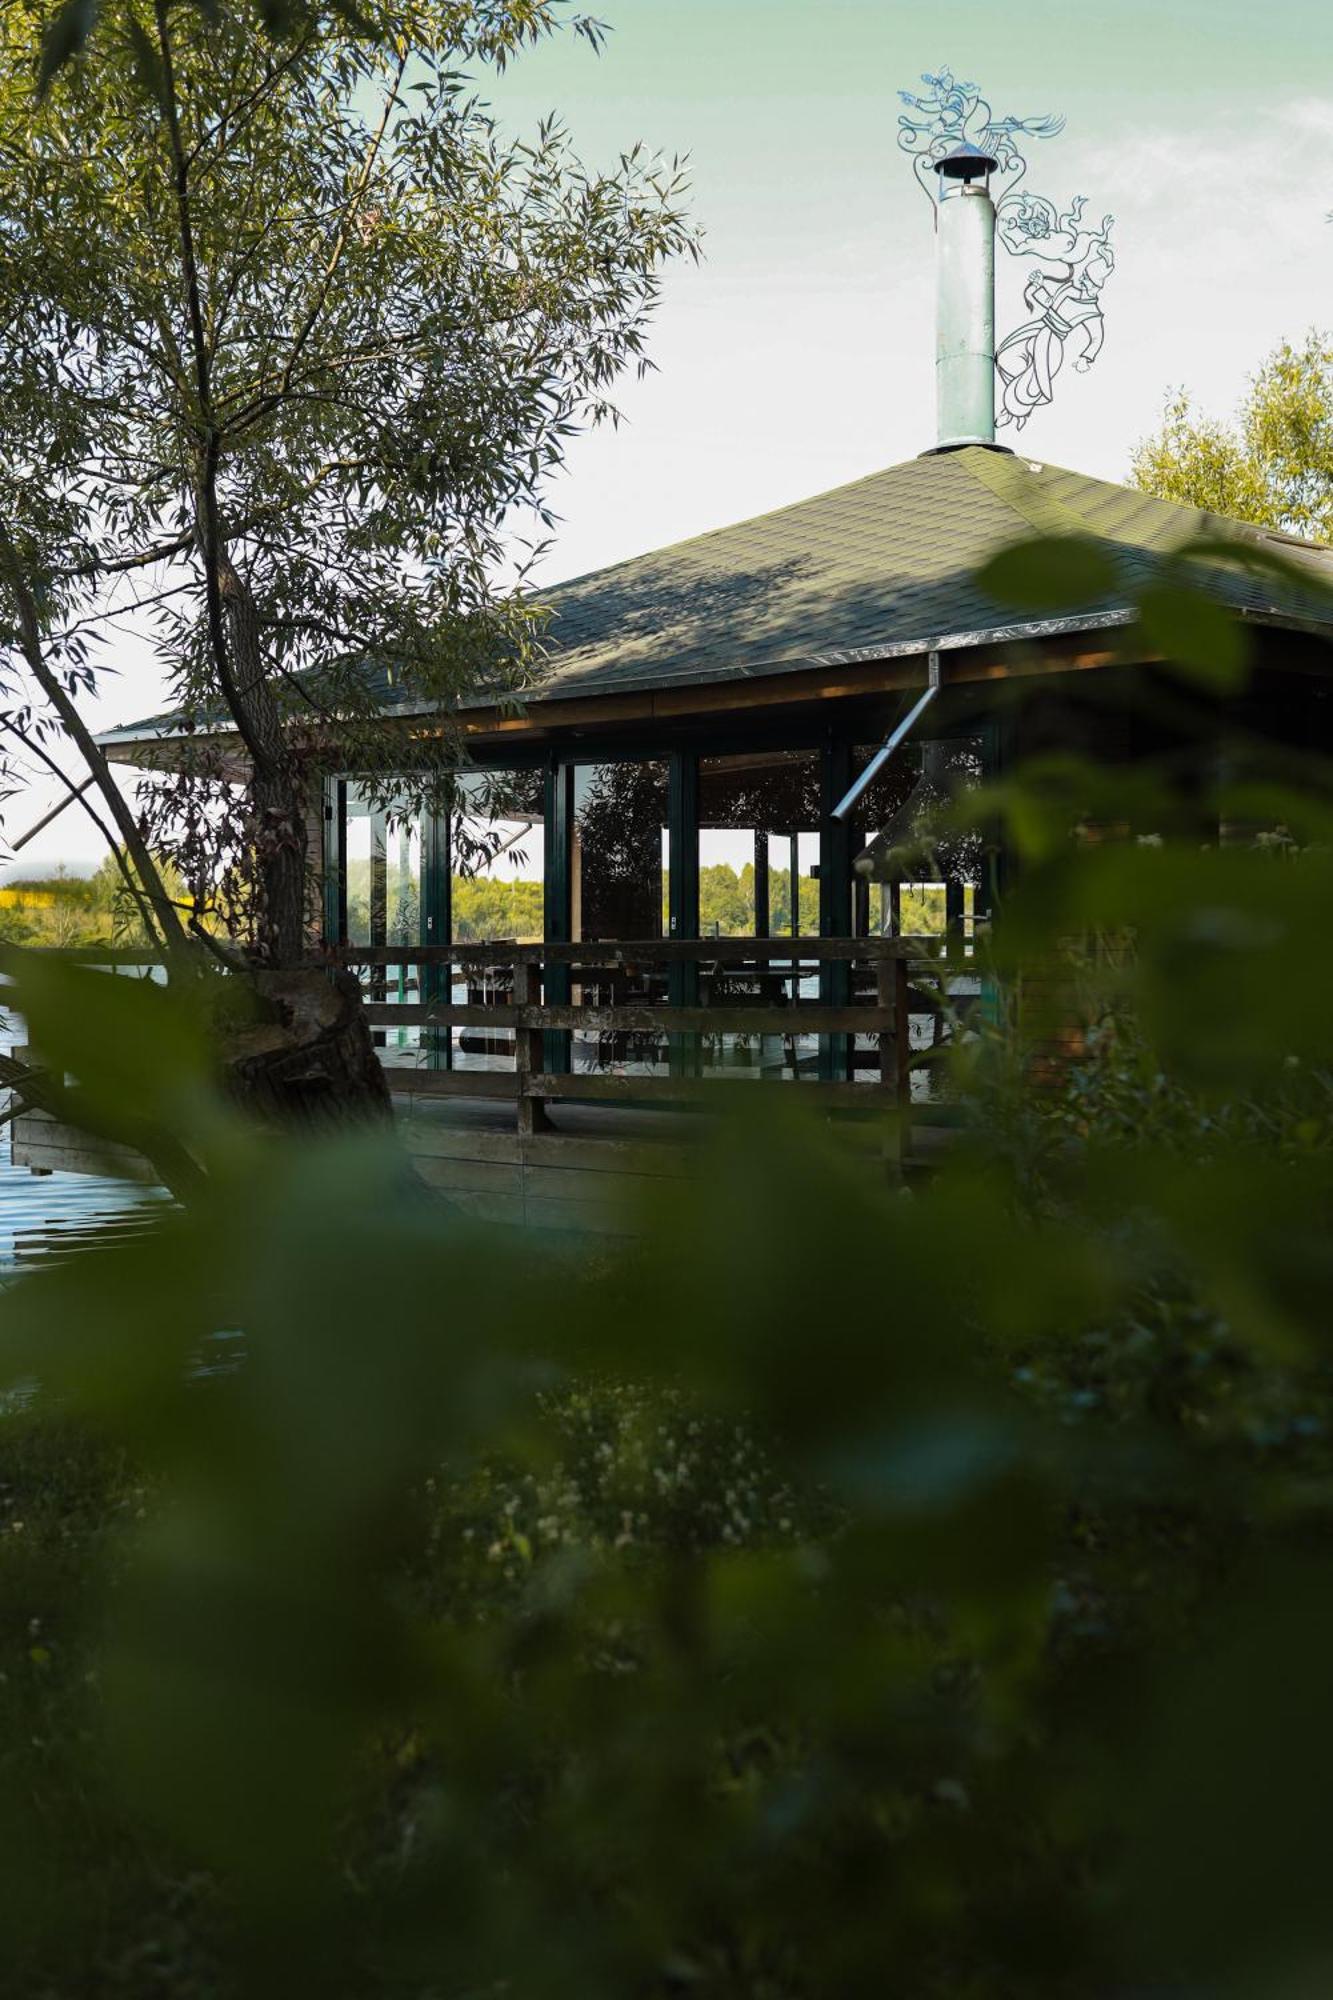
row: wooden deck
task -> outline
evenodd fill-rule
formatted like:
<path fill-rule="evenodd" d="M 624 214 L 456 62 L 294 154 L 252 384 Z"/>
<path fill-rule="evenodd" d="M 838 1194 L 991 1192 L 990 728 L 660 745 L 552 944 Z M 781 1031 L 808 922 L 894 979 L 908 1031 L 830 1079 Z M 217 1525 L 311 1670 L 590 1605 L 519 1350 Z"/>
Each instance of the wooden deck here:
<path fill-rule="evenodd" d="M 480 1219 L 551 1230 L 633 1235 L 663 1184 L 688 1175 L 715 1122 L 713 1115 L 595 1103 L 564 1103 L 548 1107 L 549 1129 L 539 1132 L 517 1131 L 512 1101 L 394 1096 L 402 1139 L 422 1180 Z M 935 1138 L 922 1129 L 906 1163 L 888 1126 L 873 1114 L 836 1120 L 838 1140 L 863 1155 L 868 1169 L 895 1177 L 920 1166 L 930 1154 Z M 754 1086 L 736 1084 L 712 1087 L 713 1101 L 745 1097 Z"/>
<path fill-rule="evenodd" d="M 148 1163 L 140 1155 L 123 1146 L 95 1140 L 44 1111 L 27 1110 L 12 1120 L 11 1163 L 37 1174 L 64 1172 L 92 1175 L 153 1185 L 157 1179 Z"/>
<path fill-rule="evenodd" d="M 345 952 L 343 962 L 360 964 L 371 986 L 367 1015 L 381 1033 L 400 1027 L 446 1038 L 446 1061 L 386 1062 L 400 1135 L 421 1179 L 463 1210 L 483 1220 L 553 1231 L 631 1235 L 666 1185 L 688 1175 L 719 1110 L 759 1089 L 797 1092 L 873 1170 L 896 1178 L 927 1163 L 941 1136 L 912 1113 L 910 1019 L 939 1005 L 930 990 L 940 957 L 922 964 L 922 940 L 869 939 L 734 939 L 591 946 L 494 945 Z M 100 1146 L 43 1113 L 29 1112 L 13 1121 L 13 1161 L 36 1172 L 67 1171 L 152 1179 L 145 1162 L 122 1148 Z M 783 1082 L 701 1071 L 700 1042 L 729 1036 L 770 1039 L 787 1061 Z M 815 1078 L 796 1055 L 814 1034 L 824 1050 L 855 1034 L 863 1050 L 858 1076 Z M 569 1065 L 569 1043 L 578 1037 L 651 1045 L 650 1061 L 590 1068 Z M 459 964 L 507 969 L 506 993 L 486 1005 L 452 1000 L 452 966 Z M 513 1052 L 505 1067 L 453 1067 L 453 1030 L 480 1030 Z M 848 969 L 837 990 L 821 1001 L 800 997 L 793 959 Z M 692 966 L 669 1004 L 640 998 L 644 967 Z M 390 1003 L 378 999 L 378 968 L 401 962 L 413 967 L 417 999 Z M 704 1005 L 695 966 L 706 959 L 722 969 Z M 852 965 L 870 988 L 859 1004 L 849 998 Z M 546 1067 L 563 1039 L 565 1067 Z"/>
<path fill-rule="evenodd" d="M 393 1094 L 398 1133 L 420 1179 L 464 1212 L 485 1221 L 556 1231 L 618 1236 L 634 1234 L 664 1184 L 688 1175 L 715 1121 L 710 1114 L 600 1103 L 561 1103 L 548 1109 L 549 1129 L 536 1133 L 517 1130 L 514 1098 L 436 1097 L 409 1090 Z M 148 1164 L 127 1149 L 96 1144 L 43 1113 L 28 1113 L 15 1120 L 12 1161 L 37 1173 L 70 1172 L 152 1182 Z M 929 1155 L 930 1136 L 918 1128 L 912 1155 L 903 1163 L 881 1119 L 838 1118 L 835 1128 L 841 1141 L 863 1156 L 868 1169 L 890 1176 L 919 1167 Z M 741 1097 L 759 1085 L 713 1086 L 711 1099 Z"/>

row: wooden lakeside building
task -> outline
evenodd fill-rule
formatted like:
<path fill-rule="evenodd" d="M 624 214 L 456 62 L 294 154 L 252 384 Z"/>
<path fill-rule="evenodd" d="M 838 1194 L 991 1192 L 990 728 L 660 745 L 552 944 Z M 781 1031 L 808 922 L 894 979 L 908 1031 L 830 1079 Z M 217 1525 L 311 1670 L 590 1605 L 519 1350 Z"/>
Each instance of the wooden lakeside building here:
<path fill-rule="evenodd" d="M 1004 852 L 963 843 L 927 885 L 874 880 L 874 838 L 905 806 L 925 767 L 975 781 L 1053 744 L 1128 764 L 1170 748 L 1147 706 L 1128 697 L 1162 666 L 1141 648 L 1130 603 L 1105 602 L 1075 617 L 1015 621 L 982 594 L 974 575 L 995 551 L 1038 533 L 1080 533 L 1109 546 L 1128 580 L 1143 582 L 1202 525 L 1187 509 L 990 447 L 933 452 L 817 498 L 577 580 L 550 592 L 553 646 L 547 675 L 517 716 L 478 700 L 463 712 L 469 752 L 488 794 L 497 859 L 470 880 L 444 820 L 400 824 L 368 807 L 351 772 L 322 775 L 311 818 L 325 885 L 322 941 L 360 965 L 411 1146 L 428 1178 L 493 1218 L 596 1227 L 613 1221 L 624 1178 L 682 1171 L 689 1159 L 662 1107 L 708 1096 L 715 1082 L 785 1077 L 845 1110 L 910 1096 L 909 1053 L 935 1032 L 924 959 L 968 997 L 970 944 L 1003 888 Z M 1251 631 L 1255 671 L 1233 715 L 1304 747 L 1329 747 L 1333 625 L 1278 601 L 1262 572 L 1225 568 L 1214 585 Z M 165 718 L 105 734 L 107 755 L 127 765 L 172 764 L 180 728 Z M 834 812 L 879 748 L 933 684 L 930 706 L 847 818 Z M 1333 581 L 1333 553 L 1235 527 L 1235 532 Z M 16 1136 L 16 1156 L 34 1165 L 73 1163 L 29 1119 Z M 407 736 L 430 723 L 385 697 Z"/>
<path fill-rule="evenodd" d="M 885 857 L 925 789 L 982 781 L 1047 748 L 1078 749 L 1114 766 L 1178 752 L 1185 783 L 1214 755 L 1210 740 L 1178 741 L 1144 693 L 1167 665 L 1146 648 L 1132 600 L 1202 528 L 1310 579 L 1309 592 L 1254 562 L 1211 565 L 1206 587 L 1249 628 L 1253 675 L 1215 719 L 1328 752 L 1333 643 L 1333 551 L 1230 523 L 1006 450 L 994 443 L 994 331 L 962 405 L 950 383 L 948 300 L 940 311 L 940 442 L 933 450 L 831 492 L 573 580 L 542 594 L 550 613 L 546 670 L 516 714 L 480 691 L 461 711 L 474 797 L 494 858 L 471 876 L 448 818 L 400 822 L 372 806 L 353 772 L 328 768 L 314 781 L 310 827 L 324 892 L 319 944 L 361 967 L 373 1020 L 422 1172 L 483 1215 L 555 1226 L 615 1227 L 620 1183 L 688 1170 L 678 1107 L 757 1079 L 787 1079 L 842 1113 L 919 1099 L 912 1059 L 939 1027 L 938 980 L 974 1005 L 973 946 L 1004 888 L 1009 861 L 1001 845 L 963 839 L 939 850 L 930 882 L 896 880 Z M 1086 537 L 1113 556 L 1120 587 L 1072 616 L 1019 618 L 986 595 L 976 574 L 1001 549 L 1050 534 Z M 202 739 L 169 715 L 111 731 L 99 740 L 116 763 L 170 768 Z M 73 1163 L 57 1133 L 29 1117 L 15 1131 L 15 1157 L 37 1167 Z M 433 721 L 384 679 L 381 705 L 404 740 L 404 766 Z M 990 199 L 971 154 L 959 170 L 956 198 Z M 215 747 L 241 764 L 237 741 L 219 730 Z"/>

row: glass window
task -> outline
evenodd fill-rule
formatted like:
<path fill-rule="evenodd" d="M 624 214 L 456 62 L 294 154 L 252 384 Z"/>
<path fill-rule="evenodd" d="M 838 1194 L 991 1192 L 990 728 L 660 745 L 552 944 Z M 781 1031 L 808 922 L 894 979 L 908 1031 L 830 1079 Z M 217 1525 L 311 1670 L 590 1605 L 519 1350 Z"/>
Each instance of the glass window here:
<path fill-rule="evenodd" d="M 982 861 L 980 836 L 966 831 L 926 836 L 928 815 L 960 789 L 981 781 L 980 742 L 972 737 L 906 743 L 884 767 L 858 803 L 855 842 L 862 886 L 855 900 L 858 934 L 928 938 L 945 942 L 952 922 L 961 928 L 964 955 L 970 954 L 975 926 L 976 892 Z M 946 1030 L 941 1008 L 923 1003 L 909 1018 L 911 1048 L 919 1052 L 936 1045 Z M 852 1075 L 866 1080 L 877 1073 L 878 1053 L 875 1037 L 858 1035 L 853 1042 Z M 968 968 L 945 974 L 949 998 L 965 1008 L 979 984 Z M 930 1098 L 940 1072 L 923 1067 L 912 1076 L 912 1099 L 922 1101 Z M 871 1001 L 876 987 L 872 966 L 855 968 L 855 997 Z M 876 746 L 862 746 L 854 754 L 854 769 L 859 772 L 876 753 Z"/>
<path fill-rule="evenodd" d="M 699 770 L 699 930 L 701 938 L 811 936 L 819 933 L 820 759 L 817 751 L 772 750 L 701 759 Z M 797 1000 L 818 997 L 818 964 L 798 958 L 711 962 L 701 950 L 697 973 L 701 1005 L 771 1011 Z M 758 1077 L 796 1072 L 813 1074 L 819 1065 L 817 1036 L 736 1031 L 702 1037 L 702 1066 Z"/>
<path fill-rule="evenodd" d="M 574 770 L 571 869 L 571 937 L 576 941 L 654 941 L 667 930 L 668 866 L 668 766 L 664 760 L 622 761 L 577 765 Z M 665 1032 L 605 1030 L 574 1033 L 570 1053 L 574 1068 L 630 1075 L 659 1073 L 669 1058 Z M 668 975 L 663 965 L 628 965 L 575 970 L 573 998 L 583 1004 L 662 1006 L 668 998 Z"/>
<path fill-rule="evenodd" d="M 699 774 L 699 927 L 701 936 L 818 935 L 818 872 L 821 811 L 819 757 L 814 751 L 774 751 L 701 759 Z"/>
<path fill-rule="evenodd" d="M 450 818 L 450 900 L 453 942 L 502 944 L 540 941 L 544 934 L 544 881 L 545 877 L 544 780 L 541 770 L 468 772 L 458 780 L 458 801 Z M 442 1041 L 435 1060 L 463 1069 L 513 1069 L 515 1049 L 513 1031 L 491 1027 L 454 1027 Z M 513 967 L 501 962 L 460 963 L 453 967 L 451 996 L 455 1004 L 501 1006 L 513 1004 Z"/>
<path fill-rule="evenodd" d="M 967 937 L 971 937 L 974 887 L 980 880 L 981 840 L 968 830 L 923 838 L 929 814 L 958 790 L 979 783 L 981 774 L 980 743 L 973 738 L 906 743 L 884 767 L 858 803 L 855 842 L 861 879 L 869 877 L 857 928 L 872 934 L 945 936 L 952 891 L 953 915 L 965 914 Z M 862 746 L 854 752 L 854 769 L 859 772 L 876 753 L 876 746 Z"/>
<path fill-rule="evenodd" d="M 346 789 L 345 858 L 347 943 L 380 949 L 394 945 L 415 946 L 421 941 L 422 845 L 419 819 L 395 810 L 392 803 L 376 802 L 364 787 L 350 782 Z M 363 989 L 370 1004 L 413 1004 L 419 997 L 419 968 L 390 963 L 364 967 L 361 974 Z M 371 1036 L 385 1064 L 411 1064 L 420 1058 L 420 1030 L 415 1024 L 375 1024 Z"/>
<path fill-rule="evenodd" d="M 467 773 L 458 780 L 458 803 L 451 817 L 450 880 L 453 940 L 458 941 L 540 941 L 543 935 L 544 881 L 544 780 L 541 771 Z"/>
<path fill-rule="evenodd" d="M 572 937 L 576 940 L 652 940 L 663 936 L 668 834 L 668 767 L 664 761 L 620 761 L 576 766 L 574 776 L 573 852 L 571 869 Z"/>

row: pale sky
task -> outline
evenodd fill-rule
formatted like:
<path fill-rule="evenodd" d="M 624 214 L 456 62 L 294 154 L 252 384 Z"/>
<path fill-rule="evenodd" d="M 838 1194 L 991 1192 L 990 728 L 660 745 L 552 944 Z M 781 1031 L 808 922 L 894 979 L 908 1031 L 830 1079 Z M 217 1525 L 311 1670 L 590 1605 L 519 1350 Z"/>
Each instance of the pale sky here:
<path fill-rule="evenodd" d="M 1171 0 L 955 0 L 939 10 L 862 0 L 581 0 L 614 30 L 600 58 L 569 36 L 527 57 L 489 94 L 518 129 L 558 110 L 590 164 L 606 163 L 632 141 L 691 156 L 694 212 L 705 233 L 705 263 L 671 273 L 650 347 L 658 372 L 622 389 L 625 425 L 576 442 L 554 498 L 564 523 L 542 581 L 552 582 L 833 487 L 920 452 L 933 442 L 933 250 L 930 213 L 896 144 L 898 92 L 942 65 L 981 86 L 998 113 L 1064 112 L 1062 136 L 1030 145 L 1028 186 L 1063 205 L 1082 192 L 1091 215 L 1114 213 L 1117 268 L 1105 291 L 1106 347 L 1089 375 L 1062 374 L 1054 405 L 1027 425 L 1022 448 L 1032 456 L 1117 480 L 1171 388 L 1186 384 L 1207 411 L 1228 415 L 1250 375 L 1278 340 L 1333 325 L 1333 9 L 1323 0 Z M 128 640 L 118 674 L 87 712 L 98 728 L 140 717 L 163 705 L 156 664 Z M 10 878 L 100 859 L 96 837 L 75 807 L 1 872 Z M 17 835 L 55 799 L 49 786 L 5 806 L 5 832 Z M 1000 335 L 1014 318 L 1001 290 Z M 1020 268 L 999 252 L 1002 281 Z"/>

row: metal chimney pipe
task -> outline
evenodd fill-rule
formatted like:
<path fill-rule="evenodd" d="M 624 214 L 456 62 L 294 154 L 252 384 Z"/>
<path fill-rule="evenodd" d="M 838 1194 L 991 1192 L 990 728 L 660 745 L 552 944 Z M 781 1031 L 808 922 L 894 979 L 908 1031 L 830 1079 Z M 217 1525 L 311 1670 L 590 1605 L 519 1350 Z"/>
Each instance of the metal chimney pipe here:
<path fill-rule="evenodd" d="M 940 197 L 936 205 L 937 265 L 937 448 L 995 444 L 995 291 L 994 272 L 996 213 L 987 182 L 996 162 L 974 148 L 965 145 L 935 164 L 940 180 Z"/>

